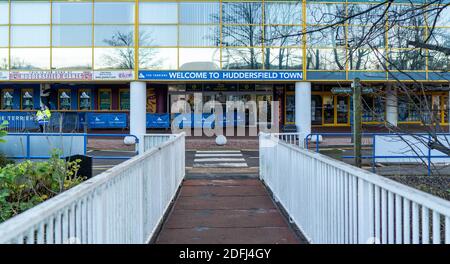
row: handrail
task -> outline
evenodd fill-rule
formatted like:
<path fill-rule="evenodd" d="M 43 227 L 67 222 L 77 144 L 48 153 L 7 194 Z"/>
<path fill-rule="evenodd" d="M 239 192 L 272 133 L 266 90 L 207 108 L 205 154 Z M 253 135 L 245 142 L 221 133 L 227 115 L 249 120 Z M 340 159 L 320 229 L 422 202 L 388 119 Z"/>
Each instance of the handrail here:
<path fill-rule="evenodd" d="M 369 242 L 392 243 L 429 243 L 431 238 L 433 243 L 450 243 L 450 202 L 440 198 L 370 172 L 306 149 L 299 148 L 278 140 L 275 136 L 267 134 L 260 134 L 260 141 L 269 140 L 274 144 L 264 143 L 260 149 L 261 171 L 261 178 L 271 190 L 275 197 L 287 211 L 291 219 L 295 222 L 310 241 L 316 243 L 365 243 Z M 441 226 L 441 216 L 445 219 Z"/>
<path fill-rule="evenodd" d="M 79 243 L 144 243 L 148 242 L 162 218 L 184 177 L 184 132 L 156 147 L 151 148 L 141 155 L 132 158 L 18 215 L 0 224 L 0 243 L 67 243 L 73 238 L 79 239 Z M 158 186 L 159 193 L 152 190 Z M 151 170 L 147 168 L 154 164 Z"/>

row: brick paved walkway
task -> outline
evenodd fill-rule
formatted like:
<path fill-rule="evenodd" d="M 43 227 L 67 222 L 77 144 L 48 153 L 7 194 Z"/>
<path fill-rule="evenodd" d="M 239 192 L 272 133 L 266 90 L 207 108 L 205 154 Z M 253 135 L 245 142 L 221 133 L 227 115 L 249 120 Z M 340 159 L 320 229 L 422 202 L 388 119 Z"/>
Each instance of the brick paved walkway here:
<path fill-rule="evenodd" d="M 300 243 L 300 241 L 269 196 L 266 190 L 260 181 L 256 179 L 226 179 L 222 180 L 206 179 L 191 179 L 184 182 L 174 206 L 165 222 L 155 243 L 171 243 L 192 244 L 196 243 L 215 244 L 227 243 L 232 244 L 245 244 L 249 243 L 268 244 L 291 243 Z"/>

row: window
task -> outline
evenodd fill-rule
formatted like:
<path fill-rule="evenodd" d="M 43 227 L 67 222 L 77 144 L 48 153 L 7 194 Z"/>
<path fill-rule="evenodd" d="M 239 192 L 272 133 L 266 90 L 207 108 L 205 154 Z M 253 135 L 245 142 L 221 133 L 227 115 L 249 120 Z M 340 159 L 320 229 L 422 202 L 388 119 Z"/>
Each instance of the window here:
<path fill-rule="evenodd" d="M 132 47 L 134 44 L 134 26 L 114 25 L 102 25 L 100 26 L 95 26 L 94 30 L 95 34 L 94 45 L 97 46 L 104 46 L 125 47 Z"/>
<path fill-rule="evenodd" d="M 385 109 L 385 105 L 383 100 L 379 96 L 363 95 L 362 98 L 362 104 L 363 108 L 362 121 L 365 122 L 382 122 L 384 121 Z"/>
<path fill-rule="evenodd" d="M 182 48 L 179 50 L 180 70 L 216 70 L 220 69 L 220 50 L 217 48 Z"/>
<path fill-rule="evenodd" d="M 92 69 L 92 48 L 52 48 L 52 68 L 60 70 L 77 69 L 81 70 Z"/>
<path fill-rule="evenodd" d="M 71 110 L 71 90 L 69 89 L 59 89 L 58 92 L 58 110 Z"/>
<path fill-rule="evenodd" d="M 177 46 L 177 42 L 178 34 L 177 26 L 173 25 L 147 25 L 143 26 L 140 26 L 140 30 L 139 32 L 140 36 L 139 45 L 142 46 Z"/>
<path fill-rule="evenodd" d="M 7 26 L 0 26 L 0 47 L 8 47 L 9 43 L 9 30 Z"/>
<path fill-rule="evenodd" d="M 130 24 L 134 23 L 134 3 L 126 2 L 95 2 L 94 7 L 94 23 L 104 23 L 125 24 Z"/>
<path fill-rule="evenodd" d="M 16 47 L 46 47 L 50 46 L 50 26 L 11 26 L 11 46 Z"/>
<path fill-rule="evenodd" d="M 265 1 L 265 23 L 268 24 L 301 25 L 302 23 L 302 11 L 301 9 L 302 5 L 301 1 L 291 2 L 293 3 L 281 2 L 271 2 Z"/>
<path fill-rule="evenodd" d="M 10 48 L 11 56 L 11 63 L 10 68 L 20 70 L 50 70 L 50 48 Z"/>
<path fill-rule="evenodd" d="M 134 48 L 94 48 L 94 69 L 99 70 L 125 69 L 134 69 Z"/>
<path fill-rule="evenodd" d="M 220 26 L 188 26 L 180 25 L 180 46 L 201 47 L 220 46 Z"/>
<path fill-rule="evenodd" d="M 78 91 L 79 97 L 78 101 L 79 100 L 78 106 L 79 110 L 91 110 L 92 95 L 90 89 L 81 89 Z"/>
<path fill-rule="evenodd" d="M 139 67 L 143 69 L 164 70 L 173 70 L 178 69 L 178 60 L 177 58 L 178 54 L 178 50 L 175 48 L 140 48 L 139 51 Z"/>
<path fill-rule="evenodd" d="M 6 48 L 0 48 L 0 70 L 7 70 L 8 68 L 8 57 L 9 57 L 8 53 L 8 49 Z"/>
<path fill-rule="evenodd" d="M 245 48 L 233 49 L 229 48 L 222 50 L 222 65 L 223 69 L 262 69 L 262 48 Z"/>
<path fill-rule="evenodd" d="M 218 24 L 220 21 L 220 3 L 185 3 L 181 2 L 179 5 L 180 15 L 180 23 L 185 24 Z"/>
<path fill-rule="evenodd" d="M 160 3 L 142 2 L 144 3 L 140 3 L 139 14 L 139 23 L 145 23 L 149 24 L 150 23 L 159 24 L 174 23 L 178 23 L 178 6 L 176 2 Z"/>
<path fill-rule="evenodd" d="M 53 2 L 52 11 L 52 18 L 53 24 L 88 24 L 92 23 L 92 3 L 84 2 Z"/>
<path fill-rule="evenodd" d="M 1 89 L 1 108 L 4 110 L 12 110 L 13 108 L 14 94 L 14 90 L 12 89 Z"/>
<path fill-rule="evenodd" d="M 112 96 L 111 89 L 99 89 L 98 94 L 98 104 L 99 110 L 111 110 L 112 106 L 111 102 L 112 100 Z"/>
<path fill-rule="evenodd" d="M 92 26 L 86 25 L 87 26 L 81 25 L 74 25 L 72 26 L 53 26 L 52 35 L 52 45 L 57 47 L 60 46 L 92 46 Z"/>
<path fill-rule="evenodd" d="M 120 89 L 119 92 L 119 106 L 120 110 L 129 110 L 130 108 L 130 91 L 127 89 Z"/>
<path fill-rule="evenodd" d="M 25 2 L 11 1 L 11 24 L 50 24 L 50 10 L 51 10 L 49 2 Z"/>
<path fill-rule="evenodd" d="M 33 90 L 31 89 L 21 89 L 21 109 L 24 110 L 32 110 L 34 109 Z"/>
<path fill-rule="evenodd" d="M 0 24 L 8 24 L 9 22 L 9 3 L 7 2 L 0 2 Z"/>

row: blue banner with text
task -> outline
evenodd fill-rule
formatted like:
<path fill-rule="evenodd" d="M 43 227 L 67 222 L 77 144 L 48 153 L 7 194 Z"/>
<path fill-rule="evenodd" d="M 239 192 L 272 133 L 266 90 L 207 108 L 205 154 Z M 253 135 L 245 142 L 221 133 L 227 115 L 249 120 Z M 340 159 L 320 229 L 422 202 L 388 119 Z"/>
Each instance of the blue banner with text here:
<path fill-rule="evenodd" d="M 303 75 L 301 71 L 139 71 L 139 80 L 179 80 L 186 81 L 190 80 L 197 81 L 215 81 L 213 80 L 222 81 L 247 81 L 282 80 L 290 81 L 303 79 Z"/>

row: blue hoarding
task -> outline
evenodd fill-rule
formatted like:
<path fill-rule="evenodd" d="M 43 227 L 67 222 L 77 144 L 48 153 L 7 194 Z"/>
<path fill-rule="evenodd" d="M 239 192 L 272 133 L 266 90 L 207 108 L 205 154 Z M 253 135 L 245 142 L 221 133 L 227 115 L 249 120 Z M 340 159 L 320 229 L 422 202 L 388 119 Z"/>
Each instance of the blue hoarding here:
<path fill-rule="evenodd" d="M 0 112 L 0 122 L 7 121 L 10 128 L 15 128 L 19 130 L 28 129 L 36 129 L 39 127 L 38 124 L 35 119 L 35 114 L 31 112 Z"/>
<path fill-rule="evenodd" d="M 247 81 L 284 80 L 288 81 L 291 80 L 303 80 L 303 75 L 301 71 L 139 71 L 139 79 L 144 80 L 179 80 L 186 81 L 190 80 L 201 81 L 201 80 L 208 81 L 219 80 L 240 81 Z"/>
<path fill-rule="evenodd" d="M 125 113 L 88 113 L 87 115 L 87 119 L 88 127 L 91 128 L 126 128 L 127 126 L 127 117 Z"/>
<path fill-rule="evenodd" d="M 149 128 L 170 128 L 170 114 L 167 113 L 163 114 L 159 114 L 147 113 L 146 116 L 146 127 Z"/>

